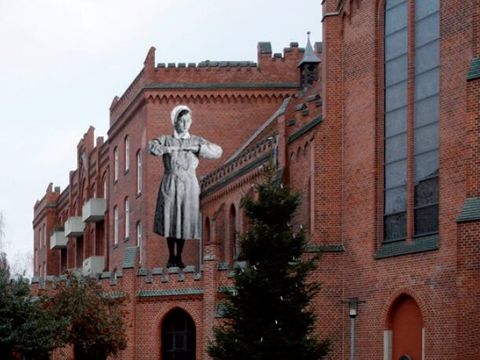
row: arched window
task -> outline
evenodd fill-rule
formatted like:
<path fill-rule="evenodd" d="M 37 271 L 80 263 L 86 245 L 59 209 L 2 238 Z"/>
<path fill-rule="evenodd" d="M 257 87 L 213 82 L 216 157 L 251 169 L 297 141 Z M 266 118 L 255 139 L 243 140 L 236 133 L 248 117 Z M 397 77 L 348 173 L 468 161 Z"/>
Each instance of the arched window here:
<path fill-rule="evenodd" d="M 128 135 L 127 135 L 124 140 L 124 168 L 125 172 L 129 171 L 130 167 L 130 146 L 129 139 Z"/>
<path fill-rule="evenodd" d="M 136 161 L 137 165 L 136 167 L 137 171 L 136 176 L 137 174 L 137 194 L 141 194 L 142 192 L 142 155 L 141 150 L 138 150 L 136 156 Z"/>
<path fill-rule="evenodd" d="M 384 231 L 384 242 L 389 243 L 438 233 L 439 171 L 439 83 L 440 71 L 439 50 L 440 46 L 439 9 L 439 0 L 420 1 L 408 0 L 385 0 L 384 51 Z"/>
<path fill-rule="evenodd" d="M 114 181 L 118 181 L 119 169 L 119 160 L 118 149 L 116 146 L 114 149 Z"/>
<path fill-rule="evenodd" d="M 114 216 L 114 245 L 117 245 L 118 243 L 119 231 L 119 222 L 118 211 L 118 207 L 116 206 L 115 205 L 113 210 Z"/>
<path fill-rule="evenodd" d="M 413 298 L 407 295 L 403 294 L 394 302 L 389 313 L 388 324 L 388 329 L 385 333 L 385 350 L 387 353 L 383 358 L 395 360 L 403 357 L 414 359 L 423 359 L 425 349 L 423 348 L 425 333 L 421 311 Z"/>
<path fill-rule="evenodd" d="M 231 249 L 232 259 L 236 258 L 238 254 L 237 233 L 237 227 L 236 210 L 234 204 L 231 204 L 229 214 L 229 237 Z"/>
<path fill-rule="evenodd" d="M 184 311 L 178 308 L 171 311 L 164 320 L 162 326 L 162 340 L 161 344 L 162 350 L 162 360 L 195 360 L 195 326 L 191 317 Z"/>
<path fill-rule="evenodd" d="M 125 211 L 124 216 L 124 224 L 125 236 L 125 240 L 128 240 L 130 236 L 130 206 L 128 196 L 124 201 L 124 207 Z"/>

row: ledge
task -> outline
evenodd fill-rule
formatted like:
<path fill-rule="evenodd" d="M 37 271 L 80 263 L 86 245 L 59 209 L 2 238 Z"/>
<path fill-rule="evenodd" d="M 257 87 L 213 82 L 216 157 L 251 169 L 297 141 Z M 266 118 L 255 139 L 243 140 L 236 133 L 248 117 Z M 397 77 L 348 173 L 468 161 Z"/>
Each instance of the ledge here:
<path fill-rule="evenodd" d="M 304 251 L 306 253 L 331 253 L 344 252 L 345 250 L 343 245 L 341 244 L 310 244 L 305 246 Z"/>
<path fill-rule="evenodd" d="M 160 89 L 165 90 L 188 89 L 254 89 L 280 89 L 284 88 L 293 89 L 298 89 L 299 85 L 296 83 L 150 83 L 152 84 L 145 85 L 143 89 Z"/>
<path fill-rule="evenodd" d="M 475 80 L 480 78 L 480 57 L 478 57 L 472 59 L 469 71 L 467 75 L 467 81 Z"/>
<path fill-rule="evenodd" d="M 297 131 L 288 137 L 288 143 L 290 143 L 296 140 L 308 132 L 322 122 L 322 118 L 321 117 L 317 117 L 310 122 L 305 125 Z"/>
<path fill-rule="evenodd" d="M 246 174 L 266 162 L 271 158 L 274 153 L 273 151 L 269 151 L 269 152 L 253 161 L 242 167 L 236 171 L 233 172 L 224 177 L 224 178 L 202 192 L 200 196 L 202 199 L 211 193 L 216 191 L 222 188 L 238 178 Z"/>
<path fill-rule="evenodd" d="M 471 221 L 480 220 L 480 199 L 479 197 L 475 197 L 473 198 L 469 198 L 465 199 L 462 210 L 457 218 L 457 223 L 467 222 Z"/>
<path fill-rule="evenodd" d="M 416 238 L 415 238 L 413 242 L 408 245 L 405 241 L 388 244 L 383 244 L 381 248 L 377 252 L 374 257 L 375 259 L 379 259 L 398 256 L 402 255 L 418 253 L 429 251 L 438 250 L 438 234 L 434 234 L 436 235 L 432 235 Z"/>
<path fill-rule="evenodd" d="M 195 295 L 201 295 L 204 293 L 203 289 L 197 288 L 193 288 L 191 289 L 181 289 L 159 290 L 141 290 L 137 292 L 137 297 L 157 297 L 172 296 Z"/>

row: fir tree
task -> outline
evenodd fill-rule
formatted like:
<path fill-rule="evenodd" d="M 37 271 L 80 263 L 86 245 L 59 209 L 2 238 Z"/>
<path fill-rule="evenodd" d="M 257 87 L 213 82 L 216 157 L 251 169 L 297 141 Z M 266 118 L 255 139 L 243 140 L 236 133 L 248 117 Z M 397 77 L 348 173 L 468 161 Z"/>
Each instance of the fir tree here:
<path fill-rule="evenodd" d="M 258 200 L 251 198 L 244 199 L 243 204 L 247 215 L 251 222 L 251 228 L 241 237 L 240 248 L 240 257 L 247 262 L 248 267 L 236 270 L 234 290 L 226 294 L 222 325 L 214 328 L 215 340 L 208 348 L 209 355 L 215 360 L 266 359 L 284 360 L 322 359 L 329 350 L 329 340 L 320 341 L 315 337 L 314 328 L 315 316 L 309 304 L 319 289 L 318 283 L 309 281 L 308 276 L 315 269 L 317 258 L 301 256 L 306 242 L 303 231 L 294 234 L 290 221 L 299 203 L 299 194 L 293 192 L 287 187 L 279 186 L 274 180 L 270 171 L 264 183 L 257 185 Z"/>

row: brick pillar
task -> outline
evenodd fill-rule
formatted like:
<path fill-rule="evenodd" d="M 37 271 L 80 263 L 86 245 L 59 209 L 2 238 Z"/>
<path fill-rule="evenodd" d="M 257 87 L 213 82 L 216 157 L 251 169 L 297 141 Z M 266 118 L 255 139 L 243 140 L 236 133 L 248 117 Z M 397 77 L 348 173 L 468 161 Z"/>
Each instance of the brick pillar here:
<path fill-rule="evenodd" d="M 216 298 L 217 290 L 217 270 L 218 262 L 217 258 L 218 248 L 218 244 L 214 243 L 204 245 L 204 258 L 203 279 L 204 287 L 203 310 L 203 324 L 202 355 L 201 359 L 210 359 L 207 353 L 207 345 L 213 338 L 213 328 L 215 317 Z"/>
<path fill-rule="evenodd" d="M 473 6 L 467 11 L 471 14 L 472 34 L 472 58 L 466 78 L 467 111 L 466 124 L 467 135 L 466 140 L 466 199 L 462 210 L 457 220 L 458 224 L 457 231 L 458 236 L 457 241 L 457 323 L 457 359 L 468 360 L 480 359 L 480 314 L 477 310 L 480 306 L 480 289 L 478 283 L 480 276 L 480 249 L 478 241 L 480 233 L 480 23 L 480 0 L 472 0 L 471 4 L 467 2 L 463 3 L 463 7 Z"/>
<path fill-rule="evenodd" d="M 138 266 L 138 260 L 137 247 L 127 247 L 125 252 L 122 269 L 122 278 L 118 280 L 119 286 L 119 291 L 121 291 L 128 295 L 128 298 L 126 304 L 126 308 L 127 312 L 125 320 L 125 329 L 127 341 L 127 347 L 121 354 L 121 360 L 136 360 L 136 304 L 137 300 L 136 295 L 136 282 Z M 153 329 L 140 329 L 143 331 L 153 331 Z M 116 274 L 112 274 L 113 277 Z"/>

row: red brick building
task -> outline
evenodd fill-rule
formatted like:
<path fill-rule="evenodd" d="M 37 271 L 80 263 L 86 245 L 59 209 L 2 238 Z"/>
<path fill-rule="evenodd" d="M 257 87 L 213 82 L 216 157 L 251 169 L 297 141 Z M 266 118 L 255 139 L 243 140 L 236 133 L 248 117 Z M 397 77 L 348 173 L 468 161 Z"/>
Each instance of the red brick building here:
<path fill-rule="evenodd" d="M 122 96 L 113 100 L 108 140 L 96 138 L 91 127 L 78 144 L 78 168 L 71 172 L 69 186 L 62 191 L 50 185 L 34 210 L 34 288 L 43 287 L 66 269 L 81 268 L 88 273 L 98 273 L 106 289 L 130 293 L 128 343 L 122 359 L 166 359 L 172 351 L 185 352 L 199 359 L 206 358 L 206 344 L 216 320 L 222 292 L 231 285 L 231 270 L 236 258 L 237 236 L 247 225 L 239 204 L 262 174 L 262 166 L 273 159 L 284 182 L 301 191 L 303 201 L 295 220 L 306 228 L 309 239 L 307 251 L 323 253 L 315 278 L 323 287 L 314 305 L 318 312 L 318 336 L 331 338 L 334 344 L 329 359 L 347 359 L 350 355 L 350 323 L 346 301 L 355 297 L 361 301 L 355 321 L 356 359 L 371 359 L 480 359 L 480 317 L 475 310 L 480 304 L 480 247 L 477 242 L 480 234 L 480 3 L 476 0 L 459 1 L 419 0 L 324 0 L 323 42 L 301 49 L 294 42 L 280 54 L 272 54 L 269 43 L 258 44 L 258 62 L 209 61 L 196 64 L 155 64 L 155 49 L 149 50 L 142 70 Z M 198 172 L 202 187 L 201 204 L 203 228 L 202 241 L 186 241 L 184 271 L 164 268 L 168 254 L 165 240 L 152 232 L 156 197 L 163 170 L 159 160 L 145 151 L 148 140 L 171 132 L 169 113 L 177 104 L 187 104 L 193 111 L 192 132 L 223 146 L 224 154 L 220 160 L 202 162 Z"/>

